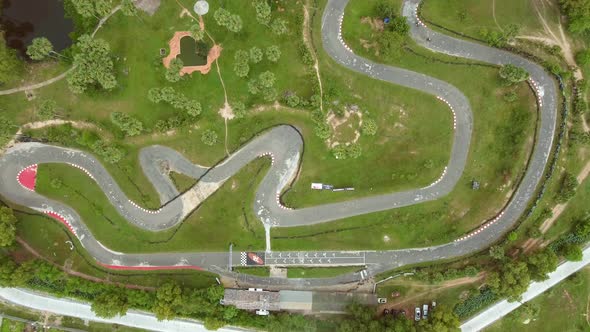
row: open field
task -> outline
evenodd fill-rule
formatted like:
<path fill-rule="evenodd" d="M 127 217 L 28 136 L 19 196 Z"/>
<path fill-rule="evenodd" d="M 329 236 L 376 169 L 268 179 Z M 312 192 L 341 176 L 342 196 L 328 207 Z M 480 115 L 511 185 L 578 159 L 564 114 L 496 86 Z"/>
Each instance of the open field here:
<path fill-rule="evenodd" d="M 337 276 L 343 274 L 357 271 L 362 270 L 362 267 L 343 267 L 321 268 L 295 268 L 288 268 L 287 273 L 287 278 L 324 278 Z"/>

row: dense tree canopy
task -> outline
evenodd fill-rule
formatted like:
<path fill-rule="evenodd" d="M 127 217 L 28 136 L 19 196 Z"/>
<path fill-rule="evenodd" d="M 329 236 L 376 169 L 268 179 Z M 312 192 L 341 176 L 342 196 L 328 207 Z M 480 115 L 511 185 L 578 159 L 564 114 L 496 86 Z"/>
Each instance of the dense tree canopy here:
<path fill-rule="evenodd" d="M 123 317 L 126 313 L 128 308 L 127 296 L 122 288 L 114 288 L 103 292 L 93 299 L 91 309 L 97 316 L 105 318 L 110 318 L 114 317 L 118 315 Z"/>
<path fill-rule="evenodd" d="M 100 87 L 106 90 L 112 90 L 117 84 L 114 72 L 114 67 L 110 52 L 110 47 L 108 43 L 102 39 L 94 39 L 88 35 L 82 35 L 79 39 L 75 47 L 77 52 L 74 56 L 74 64 L 75 68 L 70 74 L 67 79 L 71 91 L 75 93 L 81 93 L 85 91 L 90 87 Z"/>
<path fill-rule="evenodd" d="M 272 46 L 267 47 L 265 53 L 268 60 L 272 62 L 276 62 L 280 59 L 281 55 L 281 51 L 279 47 L 275 45 L 270 45 Z"/>
<path fill-rule="evenodd" d="M 494 293 L 502 297 L 507 297 L 509 301 L 515 301 L 519 300 L 522 293 L 527 289 L 531 279 L 527 264 L 524 262 L 515 261 L 504 264 L 499 272 L 493 272 L 489 273 L 486 279 L 486 282 Z"/>
<path fill-rule="evenodd" d="M 166 80 L 170 82 L 176 82 L 180 81 L 182 77 L 181 78 L 180 72 L 184 66 L 182 60 L 178 58 L 173 58 L 175 59 L 172 59 L 166 71 L 165 76 Z"/>
<path fill-rule="evenodd" d="M 157 289 L 156 294 L 156 300 L 153 305 L 152 309 L 156 316 L 158 320 L 172 319 L 176 316 L 176 312 L 183 302 L 182 293 L 180 286 L 172 282 L 168 282 Z"/>
<path fill-rule="evenodd" d="M 257 0 L 253 2 L 252 3 L 256 11 L 256 18 L 259 23 L 264 25 L 268 25 L 270 23 L 271 17 L 271 8 L 267 1 L 265 0 Z"/>

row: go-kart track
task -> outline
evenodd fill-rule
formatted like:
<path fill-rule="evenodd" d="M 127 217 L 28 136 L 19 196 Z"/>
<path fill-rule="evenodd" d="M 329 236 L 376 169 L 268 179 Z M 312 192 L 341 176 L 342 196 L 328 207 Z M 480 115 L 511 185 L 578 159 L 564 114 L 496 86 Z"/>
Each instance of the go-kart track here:
<path fill-rule="evenodd" d="M 405 0 L 402 13 L 411 25 L 411 35 L 419 45 L 434 51 L 496 65 L 512 64 L 527 70 L 538 101 L 539 121 L 535 146 L 524 177 L 504 210 L 472 232 L 450 243 L 432 247 L 389 251 L 295 252 L 271 252 L 269 235 L 270 228 L 311 225 L 364 214 L 407 206 L 437 199 L 447 194 L 455 187 L 463 172 L 468 156 L 473 123 L 469 101 L 458 89 L 446 82 L 412 71 L 372 62 L 354 54 L 341 38 L 341 25 L 348 0 L 329 0 L 322 18 L 322 40 L 325 51 L 342 66 L 373 78 L 425 92 L 447 104 L 454 117 L 454 135 L 450 160 L 441 177 L 428 187 L 300 209 L 293 209 L 282 205 L 280 198 L 282 192 L 295 178 L 300 167 L 303 140 L 296 128 L 285 125 L 276 127 L 260 134 L 221 163 L 210 169 L 193 164 L 174 150 L 159 145 L 142 149 L 139 157 L 142 168 L 160 195 L 162 204 L 160 209 L 152 211 L 144 209 L 128 199 L 121 189 L 97 159 L 85 152 L 38 143 L 18 143 L 0 157 L 0 194 L 12 202 L 46 214 L 63 223 L 77 237 L 84 248 L 105 268 L 130 270 L 199 269 L 231 275 L 243 282 L 265 286 L 310 287 L 360 281 L 370 275 L 409 264 L 460 257 L 486 248 L 501 237 L 523 214 L 541 179 L 551 150 L 556 127 L 557 91 L 555 82 L 539 65 L 509 52 L 450 37 L 428 29 L 418 18 L 417 10 L 420 0 Z M 236 252 L 231 255 L 227 252 L 206 252 L 131 254 L 115 252 L 103 246 L 92 234 L 74 209 L 35 193 L 36 165 L 44 163 L 66 163 L 83 170 L 97 183 L 120 214 L 136 226 L 153 231 L 168 229 L 178 224 L 226 181 L 252 160 L 259 157 L 270 158 L 272 165 L 259 186 L 253 204 L 253 210 L 267 230 L 267 251 L 257 253 Z M 305 265 L 324 266 L 353 265 L 366 266 L 367 270 L 332 278 L 310 279 L 263 278 L 227 272 L 230 260 L 233 265 Z M 188 175 L 199 180 L 193 188 L 180 195 L 168 176 L 160 171 L 160 162 L 166 162 L 171 170 Z"/>

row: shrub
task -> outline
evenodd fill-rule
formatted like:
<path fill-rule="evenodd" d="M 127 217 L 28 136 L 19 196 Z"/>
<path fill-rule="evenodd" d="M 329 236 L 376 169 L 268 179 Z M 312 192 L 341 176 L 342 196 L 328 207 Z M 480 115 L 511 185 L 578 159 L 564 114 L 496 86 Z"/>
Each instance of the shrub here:
<path fill-rule="evenodd" d="M 204 131 L 201 137 L 201 140 L 205 145 L 212 146 L 216 144 L 218 140 L 218 136 L 216 132 L 212 130 L 209 129 Z"/>
<path fill-rule="evenodd" d="M 363 121 L 362 129 L 362 133 L 369 136 L 373 136 L 376 134 L 377 130 L 377 124 L 375 120 L 371 119 L 367 119 Z"/>

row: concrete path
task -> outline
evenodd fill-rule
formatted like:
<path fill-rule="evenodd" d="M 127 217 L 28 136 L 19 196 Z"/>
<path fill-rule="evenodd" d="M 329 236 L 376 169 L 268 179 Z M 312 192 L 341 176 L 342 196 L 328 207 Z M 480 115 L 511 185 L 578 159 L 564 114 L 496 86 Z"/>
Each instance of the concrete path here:
<path fill-rule="evenodd" d="M 523 304 L 531 300 L 562 281 L 569 276 L 580 270 L 590 263 L 590 246 L 583 251 L 583 259 L 579 262 L 566 262 L 562 264 L 553 272 L 549 274 L 549 279 L 542 282 L 532 282 L 522 297 L 522 302 L 509 302 L 504 300 L 495 304 L 471 319 L 465 322 L 461 326 L 462 332 L 475 332 L 480 331 L 519 307 Z M 546 316 L 545 319 L 551 319 Z"/>
<path fill-rule="evenodd" d="M 440 178 L 428 187 L 301 209 L 292 209 L 283 205 L 279 196 L 295 177 L 300 166 L 303 139 L 296 128 L 285 125 L 276 127 L 262 133 L 219 164 L 209 169 L 191 163 L 176 151 L 160 146 L 149 147 L 141 151 L 140 160 L 142 168 L 160 195 L 163 207 L 154 211 L 146 210 L 129 200 L 107 171 L 93 156 L 81 151 L 36 143 L 24 143 L 16 145 L 0 158 L 0 193 L 13 202 L 50 215 L 66 225 L 78 238 L 85 249 L 104 267 L 119 269 L 205 269 L 227 275 L 228 252 L 133 254 L 119 253 L 106 248 L 95 239 L 74 209 L 41 196 L 20 184 L 17 178 L 21 171 L 32 165 L 51 162 L 68 163 L 85 171 L 100 186 L 119 213 L 136 226 L 155 232 L 175 226 L 227 180 L 255 158 L 270 158 L 272 165 L 257 190 L 252 209 L 265 227 L 285 227 L 309 225 L 421 203 L 442 197 L 452 190 L 463 173 L 469 151 L 473 122 L 469 101 L 459 90 L 450 84 L 423 74 L 372 62 L 354 54 L 341 38 L 341 30 L 346 0 L 329 0 L 322 18 L 322 41 L 325 50 L 335 61 L 349 69 L 380 80 L 422 91 L 448 105 L 453 115 L 454 134 L 450 161 Z M 503 211 L 477 229 L 450 243 L 433 247 L 398 250 L 362 252 L 363 264 L 367 265 L 369 275 L 410 264 L 460 257 L 486 248 L 514 225 L 524 211 L 542 177 L 551 149 L 556 126 L 557 102 L 557 89 L 555 83 L 542 67 L 521 57 L 505 51 L 450 37 L 427 29 L 415 14 L 420 0 L 405 0 L 402 13 L 411 25 L 411 35 L 418 44 L 435 51 L 498 65 L 511 64 L 527 69 L 531 76 L 531 83 L 535 88 L 540 110 L 538 135 L 529 166 L 520 185 Z M 360 281 L 368 274 L 353 273 L 337 277 L 305 280 L 244 276 L 245 281 L 263 286 L 300 288 Z M 293 264 L 300 265 L 338 265 L 361 261 L 357 259 L 336 259 L 330 262 L 305 256 L 306 252 L 273 252 L 268 263 L 289 264 L 284 256 L 299 257 Z M 180 196 L 162 168 L 162 164 L 173 170 L 200 179 L 195 186 Z M 235 252 L 231 258 L 235 265 L 241 265 L 245 253 Z M 338 257 L 349 257 L 360 252 L 338 252 Z"/>
<path fill-rule="evenodd" d="M 90 304 L 66 298 L 59 298 L 27 290 L 15 288 L 0 288 L 0 297 L 7 301 L 17 305 L 55 314 L 80 318 L 81 319 L 104 323 L 116 324 L 153 331 L 172 332 L 204 332 L 208 331 L 201 322 L 193 320 L 178 319 L 163 321 L 158 321 L 153 314 L 139 311 L 131 310 L 123 317 L 118 316 L 113 318 L 108 319 L 97 317 L 91 310 Z M 226 332 L 247 331 L 249 330 L 230 327 L 225 327 L 216 331 Z"/>

